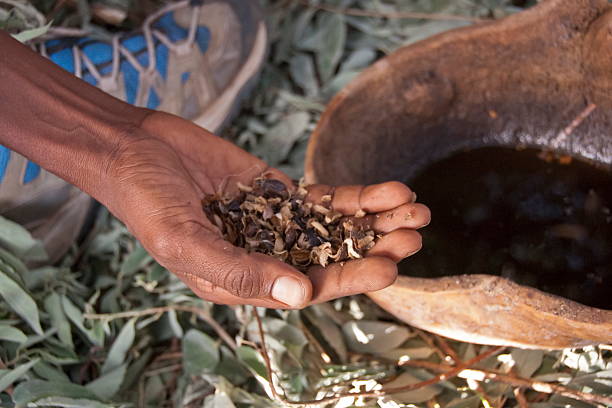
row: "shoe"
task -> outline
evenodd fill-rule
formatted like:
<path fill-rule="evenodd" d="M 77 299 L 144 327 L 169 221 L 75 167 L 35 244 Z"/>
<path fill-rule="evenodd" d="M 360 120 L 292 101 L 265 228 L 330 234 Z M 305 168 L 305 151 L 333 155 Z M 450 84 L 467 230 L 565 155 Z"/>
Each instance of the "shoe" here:
<path fill-rule="evenodd" d="M 176 114 L 190 120 L 214 133 L 219 131 L 239 109 L 239 103 L 251 89 L 263 63 L 267 50 L 267 31 L 256 0 L 194 0 L 172 3 L 148 17 L 139 31 L 114 36 L 110 41 L 97 40 L 75 32 L 58 29 L 52 31 L 54 37 L 35 46 L 39 52 L 66 70 L 110 94 L 131 104 Z M 87 216 L 92 200 L 82 192 L 5 147 L 0 146 L 0 215 L 26 226 L 35 237 L 42 240 L 52 262 L 58 260 L 76 239 Z"/>

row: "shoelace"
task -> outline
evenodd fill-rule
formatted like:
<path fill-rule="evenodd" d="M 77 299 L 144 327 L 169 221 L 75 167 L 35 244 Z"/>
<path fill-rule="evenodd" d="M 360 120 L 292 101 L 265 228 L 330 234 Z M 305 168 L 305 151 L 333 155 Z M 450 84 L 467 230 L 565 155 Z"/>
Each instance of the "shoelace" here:
<path fill-rule="evenodd" d="M 120 44 L 120 40 L 124 34 L 116 34 L 112 36 L 111 43 L 113 49 L 112 56 L 112 68 L 109 75 L 102 75 L 95 65 L 77 45 L 73 45 L 72 49 L 74 61 L 74 73 L 77 77 L 82 78 L 83 72 L 83 62 L 89 72 L 96 80 L 102 89 L 112 89 L 118 85 L 118 79 L 120 64 L 120 56 L 122 56 L 142 75 L 150 77 L 156 75 L 156 54 L 154 37 L 178 55 L 184 55 L 190 52 L 195 41 L 201 7 L 201 1 L 182 0 L 165 6 L 148 16 L 142 26 L 142 33 L 145 39 L 148 56 L 148 66 L 142 66 L 132 52 Z M 188 6 L 193 6 L 188 34 L 184 40 L 174 43 L 162 32 L 152 27 L 154 21 L 166 13 L 183 8 Z M 46 40 L 62 36 L 83 37 L 90 34 L 84 30 L 56 27 L 50 29 L 48 33 L 44 38 Z M 33 46 L 40 54 L 48 58 L 45 42 Z"/>

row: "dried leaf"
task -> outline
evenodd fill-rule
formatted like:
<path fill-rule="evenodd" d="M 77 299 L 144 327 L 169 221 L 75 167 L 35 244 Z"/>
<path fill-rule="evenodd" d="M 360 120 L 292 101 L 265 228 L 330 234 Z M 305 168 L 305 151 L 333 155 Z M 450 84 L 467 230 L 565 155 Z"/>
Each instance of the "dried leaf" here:
<path fill-rule="evenodd" d="M 428 401 L 442 392 L 442 388 L 438 385 L 432 385 L 409 391 L 393 394 L 391 393 L 393 401 L 407 403 L 419 403 Z M 404 372 L 395 379 L 385 384 L 385 387 L 392 388 L 405 386 L 418 383 L 425 379 L 418 378 L 408 372 Z"/>
<path fill-rule="evenodd" d="M 520 377 L 529 378 L 539 369 L 543 361 L 544 351 L 538 350 L 512 349 L 511 356 L 515 363 L 515 370 Z"/>

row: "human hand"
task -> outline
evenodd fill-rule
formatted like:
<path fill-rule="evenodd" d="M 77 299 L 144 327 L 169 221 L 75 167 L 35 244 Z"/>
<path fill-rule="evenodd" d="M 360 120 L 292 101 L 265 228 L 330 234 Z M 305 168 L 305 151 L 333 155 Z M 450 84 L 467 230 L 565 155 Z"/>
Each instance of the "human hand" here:
<path fill-rule="evenodd" d="M 414 230 L 429 223 L 429 211 L 425 206 L 413 203 L 414 194 L 403 184 L 393 182 L 370 186 L 342 186 L 334 189 L 324 185 L 310 186 L 307 200 L 316 202 L 329 193 L 333 193 L 332 208 L 344 214 L 353 216 L 360 208 L 370 214 L 356 222 L 368 222 L 377 232 L 385 234 L 363 259 L 329 265 L 325 268 L 313 265 L 305 275 L 288 265 L 267 255 L 246 252 L 229 244 L 204 214 L 201 203 L 203 195 L 217 193 L 222 195 L 237 193 L 237 181 L 247 185 L 255 178 L 262 175 L 280 180 L 291 186 L 291 181 L 287 176 L 232 144 L 178 117 L 154 111 L 141 124 L 142 133 L 126 138 L 115 152 L 108 165 L 110 183 L 105 194 L 106 205 L 122 220 L 158 262 L 180 277 L 198 296 L 217 303 L 230 304 L 249 304 L 274 308 L 300 307 L 344 296 L 382 289 L 394 282 L 397 272 L 395 262 L 418 251 L 421 245 L 420 235 Z"/>
<path fill-rule="evenodd" d="M 0 31 L 0 77 L 5 78 L 0 83 L 0 143 L 20 153 L 99 200 L 124 222 L 156 260 L 182 279 L 201 297 L 218 303 L 259 305 L 273 308 L 298 307 L 339 297 L 383 288 L 396 280 L 395 262 L 421 248 L 420 235 L 413 230 L 429 222 L 429 211 L 423 206 L 411 203 L 414 194 L 399 182 L 370 186 L 339 187 L 335 189 L 332 207 L 350 216 L 360 209 L 376 214 L 364 219 L 385 235 L 369 252 L 367 258 L 331 265 L 327 268 L 313 267 L 305 274 L 269 256 L 247 252 L 228 243 L 205 216 L 201 202 L 204 195 L 214 193 L 231 194 L 237 183 L 250 184 L 255 177 L 266 175 L 292 185 L 286 176 L 250 154 L 179 117 L 131 106 L 80 80 Z M 312 186 L 310 199 L 316 201 L 331 190 L 329 186 Z"/>

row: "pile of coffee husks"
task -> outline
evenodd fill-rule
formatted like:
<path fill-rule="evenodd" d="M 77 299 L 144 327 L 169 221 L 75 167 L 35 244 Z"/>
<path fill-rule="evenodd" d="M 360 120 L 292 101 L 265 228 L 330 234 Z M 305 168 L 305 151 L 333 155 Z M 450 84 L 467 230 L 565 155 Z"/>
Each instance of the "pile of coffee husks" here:
<path fill-rule="evenodd" d="M 240 193 L 233 197 L 206 196 L 203 201 L 203 208 L 209 219 L 218 227 L 229 242 L 236 246 L 245 248 L 249 251 L 267 254 L 279 259 L 303 271 L 309 266 L 315 264 L 325 266 L 332 262 L 340 262 L 363 257 L 366 251 L 373 247 L 377 237 L 374 231 L 361 225 L 357 225 L 350 219 L 331 208 L 331 196 L 323 196 L 320 204 L 305 202 L 307 191 L 302 184 L 291 194 L 282 182 L 272 179 L 256 179 L 252 186 L 238 185 Z"/>

